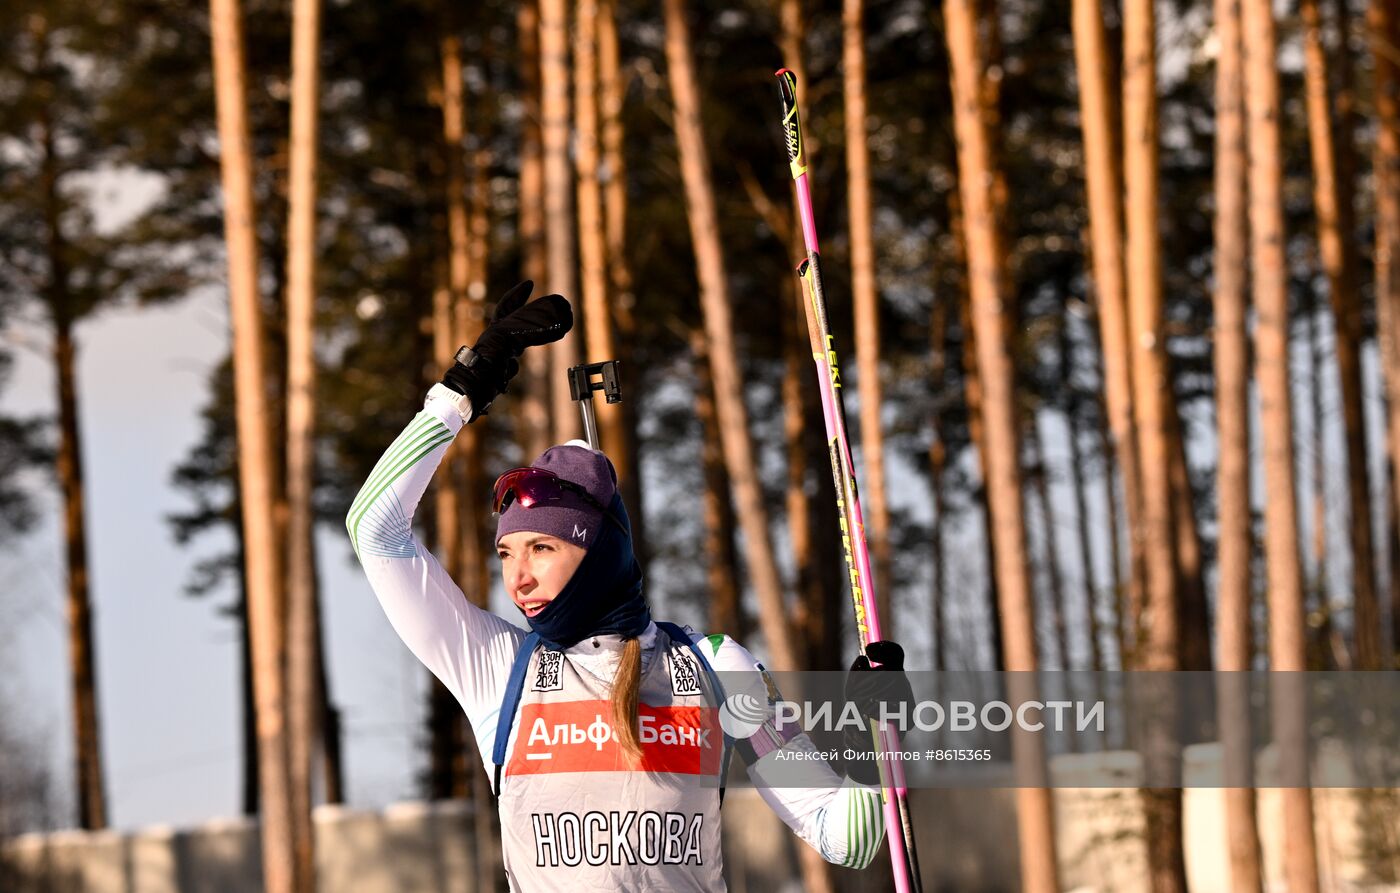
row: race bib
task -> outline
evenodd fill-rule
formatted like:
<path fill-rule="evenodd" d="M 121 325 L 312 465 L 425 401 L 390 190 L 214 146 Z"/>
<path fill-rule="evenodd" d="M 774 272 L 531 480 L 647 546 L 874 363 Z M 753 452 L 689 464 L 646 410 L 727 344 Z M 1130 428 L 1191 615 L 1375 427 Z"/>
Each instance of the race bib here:
<path fill-rule="evenodd" d="M 536 675 L 531 690 L 539 692 L 559 691 L 563 689 L 562 672 L 563 652 L 545 649 L 540 652 Z"/>

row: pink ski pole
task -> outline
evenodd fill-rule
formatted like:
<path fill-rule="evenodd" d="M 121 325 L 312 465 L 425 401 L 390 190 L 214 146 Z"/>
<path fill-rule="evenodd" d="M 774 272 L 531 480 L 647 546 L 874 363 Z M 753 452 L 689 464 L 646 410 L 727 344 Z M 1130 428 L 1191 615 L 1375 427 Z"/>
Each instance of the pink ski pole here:
<path fill-rule="evenodd" d="M 788 69 L 777 71 L 783 110 L 783 126 L 791 173 L 796 185 L 797 199 L 807 257 L 797 268 L 808 298 L 804 304 L 814 361 L 817 368 L 831 468 L 837 497 L 843 546 L 850 581 L 855 618 L 862 651 L 881 636 L 872 571 L 855 474 L 844 419 L 839 366 L 828 321 L 819 261 L 819 253 L 796 95 L 796 75 Z M 879 750 L 897 757 L 881 764 L 883 807 L 896 888 L 899 893 L 916 893 L 922 889 L 903 769 L 898 757 L 899 741 L 894 731 L 886 726 L 879 734 Z"/>

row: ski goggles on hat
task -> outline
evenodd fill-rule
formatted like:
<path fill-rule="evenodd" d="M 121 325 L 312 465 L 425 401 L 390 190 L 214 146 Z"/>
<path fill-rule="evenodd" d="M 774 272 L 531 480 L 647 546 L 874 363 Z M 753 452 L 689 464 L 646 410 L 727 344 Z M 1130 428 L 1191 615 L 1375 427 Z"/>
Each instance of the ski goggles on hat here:
<path fill-rule="evenodd" d="M 617 518 L 582 486 L 562 478 L 550 470 L 534 467 L 522 467 L 509 470 L 496 479 L 493 489 L 493 511 L 498 515 L 516 501 L 524 509 L 560 503 L 568 493 L 576 496 L 605 516 L 626 535 L 628 531 Z"/>

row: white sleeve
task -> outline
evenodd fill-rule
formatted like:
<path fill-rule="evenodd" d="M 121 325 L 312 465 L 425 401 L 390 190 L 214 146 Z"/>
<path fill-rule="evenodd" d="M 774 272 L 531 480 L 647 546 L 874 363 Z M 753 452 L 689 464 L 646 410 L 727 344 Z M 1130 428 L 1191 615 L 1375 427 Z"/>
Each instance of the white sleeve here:
<path fill-rule="evenodd" d="M 346 523 L 353 548 L 392 627 L 415 656 L 451 691 L 466 712 L 488 771 L 502 693 L 517 650 L 526 633 L 502 618 L 472 605 L 454 581 L 412 530 L 412 519 L 430 479 L 464 421 L 456 406 L 443 399 L 430 399 L 381 457 L 353 502 Z"/>
<path fill-rule="evenodd" d="M 881 790 L 840 777 L 823 759 L 803 760 L 804 770 L 825 777 L 825 783 L 810 787 L 769 786 L 764 777 L 778 766 L 781 752 L 816 752 L 816 747 L 805 733 L 800 733 L 771 750 L 772 744 L 782 738 L 766 723 L 749 741 L 768 740 L 769 746 L 757 748 L 764 752 L 746 768 L 750 778 L 767 804 L 802 840 L 819 852 L 826 861 L 856 869 L 864 868 L 872 861 L 884 837 Z M 765 670 L 747 649 L 725 635 L 702 637 L 695 633 L 693 637 L 716 671 L 763 674 Z"/>

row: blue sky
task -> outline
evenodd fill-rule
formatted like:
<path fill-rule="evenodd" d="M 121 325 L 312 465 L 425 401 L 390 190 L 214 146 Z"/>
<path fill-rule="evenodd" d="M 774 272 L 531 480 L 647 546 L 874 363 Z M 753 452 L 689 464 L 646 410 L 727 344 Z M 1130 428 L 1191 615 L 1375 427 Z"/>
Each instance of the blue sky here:
<path fill-rule="evenodd" d="M 198 439 L 209 374 L 227 353 L 230 339 L 226 290 L 215 285 L 165 307 L 108 311 L 78 325 L 78 389 L 88 501 L 87 525 L 94 611 L 100 720 L 111 824 L 118 828 L 190 824 L 239 812 L 241 792 L 241 703 L 236 626 L 217 609 L 232 602 L 231 587 L 195 600 L 182 590 L 198 558 L 228 546 L 208 538 L 189 550 L 176 547 L 165 517 L 189 506 L 170 481 L 171 471 Z M 352 556 L 342 529 L 328 528 L 318 532 L 318 556 L 332 695 L 342 711 L 347 795 L 351 806 L 378 806 L 413 796 L 426 673 L 396 638 Z M 48 758 L 64 797 L 70 797 L 72 740 L 58 495 L 48 476 L 35 475 L 44 520 L 33 533 L 0 549 L 0 666 L 7 706 L 17 705 L 15 720 Z M 0 412 L 54 415 L 54 382 L 47 330 L 21 320 L 0 333 L 16 360 L 13 378 L 0 395 Z M 81 180 L 99 230 L 114 231 L 154 201 L 163 185 L 159 177 L 122 170 L 106 170 Z M 63 825 L 71 820 L 71 807 L 58 816 Z"/>
<path fill-rule="evenodd" d="M 208 372 L 227 353 L 227 316 L 222 290 L 211 289 L 169 308 L 112 312 L 79 326 L 79 380 L 89 503 L 88 521 L 102 733 L 113 825 L 123 828 L 159 823 L 186 824 L 238 812 L 240 791 L 239 706 L 236 628 L 215 609 L 231 600 L 229 590 L 196 601 L 181 590 L 197 557 L 218 547 L 210 540 L 187 552 L 175 546 L 163 517 L 186 506 L 169 481 L 171 470 L 197 440 Z M 424 671 L 398 641 L 349 553 L 342 534 L 330 529 L 320 532 L 320 560 L 333 694 L 345 713 L 348 792 L 352 806 L 371 806 L 411 797 Z M 51 757 L 54 776 L 66 785 L 72 753 L 57 494 L 50 486 L 43 494 L 45 522 L 33 534 L 0 550 L 0 615 L 5 671 L 18 671 L 7 687 L 21 698 L 17 718 Z M 18 357 L 15 377 L 0 399 L 0 408 L 12 413 L 53 413 L 53 378 L 43 330 L 20 327 L 4 335 Z"/>

